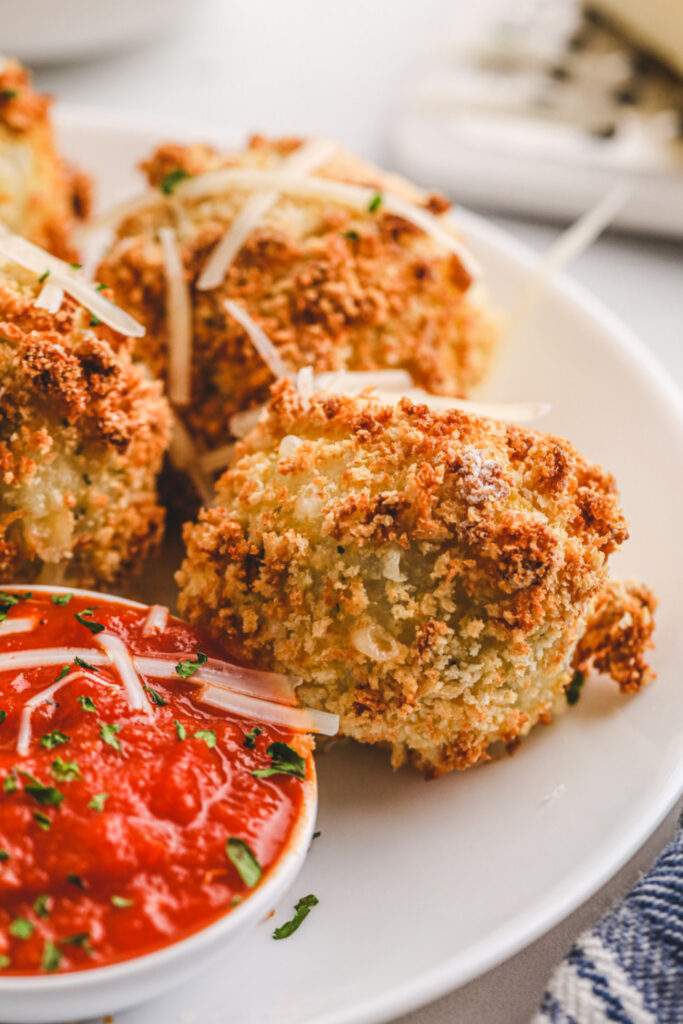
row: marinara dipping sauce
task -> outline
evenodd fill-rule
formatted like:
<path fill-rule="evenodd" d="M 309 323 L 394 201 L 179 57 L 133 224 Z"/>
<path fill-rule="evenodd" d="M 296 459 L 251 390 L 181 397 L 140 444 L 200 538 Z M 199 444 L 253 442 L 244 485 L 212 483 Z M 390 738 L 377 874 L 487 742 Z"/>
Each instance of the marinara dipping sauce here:
<path fill-rule="evenodd" d="M 307 712 L 292 705 L 286 679 L 226 665 L 220 647 L 162 609 L 132 606 L 113 599 L 56 589 L 31 593 L 12 587 L 0 593 L 0 962 L 4 974 L 64 972 L 103 966 L 154 950 L 182 938 L 228 913 L 269 874 L 287 847 L 313 779 L 310 736 L 301 730 Z M 253 697 L 264 680 L 266 701 Z"/>

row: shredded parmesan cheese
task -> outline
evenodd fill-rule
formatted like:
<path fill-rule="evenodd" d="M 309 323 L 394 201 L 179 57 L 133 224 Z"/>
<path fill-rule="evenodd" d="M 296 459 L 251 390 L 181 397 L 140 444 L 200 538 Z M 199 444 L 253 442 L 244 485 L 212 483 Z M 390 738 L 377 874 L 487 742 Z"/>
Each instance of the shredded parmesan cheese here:
<path fill-rule="evenodd" d="M 227 444 L 198 456 L 201 469 L 206 473 L 213 473 L 227 466 L 231 460 L 234 452 L 235 444 Z"/>
<path fill-rule="evenodd" d="M 197 282 L 197 290 L 210 290 L 219 286 L 224 280 L 228 270 L 248 237 L 261 220 L 278 201 L 279 194 L 276 190 L 254 194 L 248 199 L 210 255 Z M 324 140 L 309 140 L 289 157 L 283 159 L 281 167 L 290 173 L 310 173 L 328 159 L 336 147 L 334 143 Z"/>
<path fill-rule="evenodd" d="M 223 688 L 207 685 L 201 689 L 197 699 L 210 706 L 222 709 L 238 715 L 289 728 L 298 732 L 313 732 L 331 736 L 336 735 L 339 727 L 339 716 L 314 709 L 284 706 L 234 693 Z"/>
<path fill-rule="evenodd" d="M 234 189 L 249 191 L 272 192 L 331 201 L 366 213 L 377 196 L 377 189 L 360 186 L 325 178 L 298 176 L 290 171 L 237 168 L 224 168 L 189 178 L 179 184 L 174 194 L 179 198 L 194 200 Z M 390 192 L 382 191 L 381 209 L 400 216 L 413 223 L 446 249 L 457 255 L 463 266 L 472 277 L 478 277 L 481 272 L 478 262 L 456 235 L 433 214 Z"/>
<path fill-rule="evenodd" d="M 62 679 L 57 681 L 44 690 L 36 694 L 27 701 L 22 709 L 17 739 L 17 753 L 21 756 L 25 756 L 29 753 L 32 736 L 31 720 L 33 712 L 40 705 L 51 702 L 55 693 L 64 686 L 80 678 L 85 678 L 95 682 L 99 685 L 103 682 L 91 673 L 80 669 L 67 675 Z"/>
<path fill-rule="evenodd" d="M 229 298 L 224 301 L 224 306 L 229 315 L 235 319 L 244 329 L 257 352 L 277 379 L 285 378 L 293 380 L 294 376 L 282 359 L 279 352 L 262 329 L 242 306 Z"/>
<path fill-rule="evenodd" d="M 145 332 L 144 327 L 128 314 L 102 296 L 97 290 L 66 263 L 24 239 L 12 234 L 0 225 L 0 256 L 40 276 L 49 270 L 51 283 L 60 287 L 101 321 L 120 333 L 132 337 L 142 337 Z"/>
<path fill-rule="evenodd" d="M 0 654 L 0 672 L 29 669 L 39 667 L 60 666 L 73 663 L 76 657 L 89 661 L 92 665 L 104 665 L 108 660 L 107 656 L 89 648 L 52 647 L 29 650 L 22 650 L 4 653 Z"/>
<path fill-rule="evenodd" d="M 547 414 L 551 407 L 549 403 L 537 402 L 520 403 L 484 402 L 431 394 L 418 388 L 412 388 L 405 391 L 398 392 L 373 391 L 376 397 L 388 404 L 396 404 L 403 398 L 428 406 L 433 412 L 447 412 L 451 410 L 458 410 L 472 415 L 510 422 L 528 422 L 539 418 Z"/>
<path fill-rule="evenodd" d="M 0 635 L 4 635 L 29 632 L 35 629 L 38 621 L 35 617 L 7 619 L 0 623 Z"/>
<path fill-rule="evenodd" d="M 59 310 L 64 299 L 64 292 L 61 287 L 47 280 L 33 303 L 35 307 L 44 309 L 51 314 L 56 314 Z"/>
<path fill-rule="evenodd" d="M 297 703 L 293 684 L 288 677 L 278 673 L 270 673 L 235 665 L 215 659 L 210 659 L 190 677 L 193 682 L 211 684 L 227 688 L 258 699 L 291 705 Z M 146 657 L 136 656 L 134 660 L 136 668 L 142 675 L 159 679 L 177 679 L 176 666 L 179 661 L 192 655 L 175 654 L 167 656 Z"/>
<path fill-rule="evenodd" d="M 169 611 L 168 607 L 159 605 L 152 605 L 150 609 L 142 629 L 142 635 L 148 636 L 158 632 L 163 632 L 166 628 L 169 616 Z"/>
<path fill-rule="evenodd" d="M 111 661 L 117 670 L 126 690 L 131 709 L 150 712 L 150 705 L 132 658 L 126 646 L 120 638 L 107 632 L 97 633 L 96 639 L 108 655 Z"/>
<path fill-rule="evenodd" d="M 192 344 L 193 338 L 192 310 L 189 289 L 176 234 L 173 228 L 163 226 L 159 230 L 166 280 L 166 297 L 168 344 L 168 388 L 170 400 L 177 405 L 188 405 L 191 399 Z"/>

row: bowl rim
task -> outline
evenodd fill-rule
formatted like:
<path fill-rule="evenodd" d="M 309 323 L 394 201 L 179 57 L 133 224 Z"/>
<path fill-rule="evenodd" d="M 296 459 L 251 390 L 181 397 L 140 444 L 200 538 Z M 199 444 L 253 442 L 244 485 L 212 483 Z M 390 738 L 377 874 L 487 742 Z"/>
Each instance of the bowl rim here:
<path fill-rule="evenodd" d="M 34 995 L 41 998 L 51 992 L 60 992 L 81 987 L 86 988 L 132 978 L 147 971 L 172 966 L 173 962 L 188 955 L 198 955 L 252 920 L 268 914 L 281 885 L 286 889 L 302 864 L 311 842 L 317 814 L 317 775 L 313 755 L 311 751 L 307 756 L 309 774 L 303 785 L 303 797 L 300 814 L 278 859 L 255 890 L 236 907 L 188 935 L 172 941 L 159 949 L 136 955 L 110 965 L 77 970 L 62 974 L 29 974 L 0 976 L 0 993 Z M 10 592 L 18 590 L 45 593 L 69 593 L 139 608 L 152 607 L 142 602 L 110 593 L 60 585 L 0 583 L 0 591 Z"/>

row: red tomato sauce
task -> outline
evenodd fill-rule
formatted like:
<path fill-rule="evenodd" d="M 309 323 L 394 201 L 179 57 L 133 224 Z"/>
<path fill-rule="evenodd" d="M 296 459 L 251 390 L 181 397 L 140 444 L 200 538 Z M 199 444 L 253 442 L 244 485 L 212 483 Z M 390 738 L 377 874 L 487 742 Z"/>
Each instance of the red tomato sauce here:
<path fill-rule="evenodd" d="M 192 680 L 140 678 L 156 693 L 149 715 L 132 711 L 115 666 L 98 666 L 98 682 L 82 677 L 66 684 L 32 711 L 30 751 L 21 757 L 16 748 L 25 701 L 56 682 L 61 666 L 0 670 L 0 964 L 5 974 L 63 972 L 108 965 L 173 943 L 227 913 L 252 891 L 253 877 L 247 885 L 225 849 L 228 838 L 245 842 L 265 877 L 285 850 L 303 806 L 305 782 L 287 774 L 257 779 L 251 772 L 273 765 L 267 749 L 275 740 L 306 753 L 306 741 L 283 729 L 200 705 Z M 0 635 L 0 653 L 60 646 L 102 651 L 94 634 L 76 618 L 76 613 L 93 608 L 89 619 L 122 639 L 132 654 L 153 656 L 163 652 L 193 659 L 199 649 L 210 657 L 225 658 L 221 647 L 174 617 L 161 635 L 141 635 L 148 610 L 73 595 L 66 605 L 53 604 L 50 593 L 39 592 L 7 609 L 6 621 L 36 615 L 39 623 L 32 632 Z"/>

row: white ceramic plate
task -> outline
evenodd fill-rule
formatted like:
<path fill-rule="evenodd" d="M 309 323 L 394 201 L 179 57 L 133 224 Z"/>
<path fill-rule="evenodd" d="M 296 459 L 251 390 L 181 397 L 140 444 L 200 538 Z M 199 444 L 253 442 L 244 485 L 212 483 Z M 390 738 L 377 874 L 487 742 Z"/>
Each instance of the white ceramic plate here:
<path fill-rule="evenodd" d="M 511 759 L 428 783 L 408 769 L 394 775 L 381 752 L 342 744 L 318 759 L 321 837 L 315 842 L 295 890 L 278 913 L 282 917 L 296 897 L 313 891 L 321 902 L 298 933 L 286 942 L 272 942 L 269 921 L 186 988 L 117 1018 L 117 1024 L 225 1024 L 227 1018 L 245 1024 L 346 1024 L 389 1020 L 476 976 L 539 936 L 589 896 L 625 862 L 661 820 L 683 787 L 683 713 L 679 677 L 683 660 L 683 635 L 678 617 L 683 509 L 683 409 L 677 391 L 640 343 L 592 297 L 566 280 L 553 285 L 524 338 L 508 344 L 486 392 L 504 399 L 540 398 L 554 403 L 545 427 L 568 436 L 589 456 L 609 467 L 619 479 L 633 537 L 614 564 L 615 573 L 640 575 L 655 587 L 661 599 L 655 661 L 660 679 L 638 698 L 622 699 L 611 682 L 592 679 L 578 707 L 550 728 L 539 728 Z M 68 155 L 94 172 L 107 199 L 116 199 L 136 184 L 129 168 L 161 134 L 112 117 L 72 112 L 61 119 L 63 143 Z M 477 218 L 462 218 L 469 241 L 486 268 L 490 292 L 501 305 L 511 308 L 528 280 L 532 261 L 525 249 Z M 148 576 L 141 589 L 147 598 L 167 586 L 167 578 Z M 197 133 L 166 127 L 163 137 L 181 139 Z"/>

